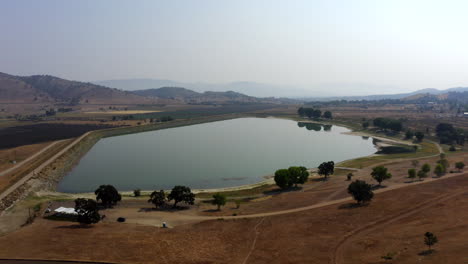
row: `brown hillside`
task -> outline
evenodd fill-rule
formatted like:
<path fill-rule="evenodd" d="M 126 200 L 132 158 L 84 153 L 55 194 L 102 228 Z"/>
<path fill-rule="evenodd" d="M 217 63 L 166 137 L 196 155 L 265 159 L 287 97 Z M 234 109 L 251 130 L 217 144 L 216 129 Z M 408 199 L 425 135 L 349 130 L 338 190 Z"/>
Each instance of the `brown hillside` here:
<path fill-rule="evenodd" d="M 35 103 L 39 104 L 44 103 L 51 103 L 55 101 L 53 98 L 46 93 L 40 90 L 17 78 L 17 77 L 2 73 L 0 73 L 0 103 L 29 103 Z"/>

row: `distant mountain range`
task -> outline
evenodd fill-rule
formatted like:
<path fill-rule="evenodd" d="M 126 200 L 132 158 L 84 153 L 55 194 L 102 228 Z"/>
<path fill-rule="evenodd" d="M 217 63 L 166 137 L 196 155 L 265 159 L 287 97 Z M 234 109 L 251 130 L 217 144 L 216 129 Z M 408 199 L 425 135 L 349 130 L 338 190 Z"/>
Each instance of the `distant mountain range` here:
<path fill-rule="evenodd" d="M 54 105 L 58 104 L 73 105 L 81 105 L 90 104 L 102 105 L 121 104 L 125 105 L 146 104 L 225 104 L 248 103 L 276 103 L 291 102 L 291 100 L 286 99 L 282 101 L 274 98 L 258 98 L 231 91 L 223 92 L 207 92 L 201 93 L 184 88 L 176 87 L 165 87 L 154 89 L 131 91 L 125 91 L 96 84 L 67 80 L 52 76 L 47 75 L 17 76 L 0 73 L 0 104 L 29 104 Z"/>
<path fill-rule="evenodd" d="M 234 82 L 222 84 L 200 83 L 202 82 L 194 83 L 187 83 L 161 79 L 124 79 L 120 80 L 95 81 L 92 83 L 105 86 L 129 91 L 149 89 L 164 87 L 183 87 L 200 93 L 208 91 L 221 92 L 232 91 L 255 97 L 298 97 L 306 95 L 309 91 L 292 86 L 284 86 L 265 84 L 253 82 Z"/>
<path fill-rule="evenodd" d="M 418 95 L 426 94 L 433 95 L 439 95 L 446 94 L 452 92 L 463 92 L 468 91 L 468 87 L 454 87 L 456 88 L 451 88 L 443 90 L 433 88 L 429 88 L 423 89 L 408 93 L 388 94 L 378 95 L 356 96 L 346 96 L 324 97 L 306 97 L 300 98 L 300 100 L 307 101 L 324 101 L 345 100 L 351 101 L 360 100 L 366 100 L 373 101 L 371 100 L 394 99 L 400 99 L 409 98 Z"/>

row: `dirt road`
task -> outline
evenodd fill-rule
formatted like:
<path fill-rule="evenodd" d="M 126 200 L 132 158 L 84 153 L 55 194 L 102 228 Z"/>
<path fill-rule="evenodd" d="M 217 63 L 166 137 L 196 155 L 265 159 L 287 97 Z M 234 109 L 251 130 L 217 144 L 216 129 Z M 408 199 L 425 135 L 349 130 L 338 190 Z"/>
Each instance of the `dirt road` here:
<path fill-rule="evenodd" d="M 66 140 L 58 140 L 60 141 L 56 141 L 50 144 L 38 152 L 34 154 L 26 159 L 20 162 L 19 162 L 12 167 L 0 172 L 0 177 L 1 177 L 17 169 L 28 162 L 34 159 L 45 152 L 46 151 L 59 143 L 64 141 Z"/>
<path fill-rule="evenodd" d="M 55 160 L 66 152 L 78 143 L 85 137 L 90 133 L 88 132 L 87 132 L 75 140 L 70 144 L 50 158 L 43 163 L 32 172 L 31 172 L 25 176 L 17 182 L 11 186 L 2 193 L 0 195 L 0 200 L 2 200 L 17 189 L 19 187 L 29 180 L 35 175 L 34 173 L 39 171 L 50 164 Z"/>

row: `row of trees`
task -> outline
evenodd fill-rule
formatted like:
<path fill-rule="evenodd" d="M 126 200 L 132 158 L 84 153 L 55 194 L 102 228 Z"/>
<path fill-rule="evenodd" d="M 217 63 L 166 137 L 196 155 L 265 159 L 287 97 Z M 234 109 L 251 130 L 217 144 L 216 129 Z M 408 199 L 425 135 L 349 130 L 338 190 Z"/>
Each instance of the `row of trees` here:
<path fill-rule="evenodd" d="M 453 144 L 455 143 L 460 145 L 464 145 L 465 138 L 465 134 L 464 130 L 455 128 L 452 124 L 445 123 L 441 123 L 436 126 L 436 134 L 439 139 L 440 143 L 445 144 Z"/>
<path fill-rule="evenodd" d="M 101 219 L 99 212 L 99 206 L 98 202 L 100 202 L 101 206 L 105 208 L 109 208 L 115 205 L 120 201 L 122 197 L 115 187 L 111 185 L 101 185 L 95 192 L 96 200 L 91 199 L 79 198 L 75 200 L 75 210 L 77 213 L 77 221 L 83 224 L 90 224 L 99 222 Z M 187 204 L 193 205 L 195 200 L 195 195 L 189 187 L 178 185 L 173 188 L 167 197 L 163 190 L 152 192 L 148 201 L 148 202 L 152 203 L 158 208 L 164 206 L 167 201 L 174 201 L 173 208 L 177 208 L 177 203 L 184 202 Z"/>
<path fill-rule="evenodd" d="M 380 128 L 392 130 L 398 132 L 402 130 L 403 128 L 402 121 L 397 119 L 378 117 L 380 118 L 375 118 L 373 121 L 373 125 Z"/>
<path fill-rule="evenodd" d="M 413 181 L 417 176 L 419 180 L 428 177 L 429 174 L 431 170 L 431 166 L 429 164 L 425 163 L 425 165 L 424 163 L 418 172 L 415 168 L 412 168 L 408 169 L 408 178 L 412 179 Z M 434 174 L 440 177 L 447 173 L 447 171 L 450 167 L 449 161 L 445 158 L 445 154 L 441 152 L 440 158 L 437 162 L 433 170 Z M 460 172 L 465 166 L 464 162 L 455 162 L 455 168 Z M 415 162 L 412 164 L 416 167 L 418 163 L 419 162 Z"/>
<path fill-rule="evenodd" d="M 297 187 L 297 184 L 303 184 L 308 181 L 309 173 L 306 167 L 300 166 L 294 166 L 287 169 L 280 169 L 275 172 L 274 178 L 276 185 L 283 189 L 287 189 L 293 186 Z M 318 174 L 322 176 L 326 179 L 334 173 L 334 163 L 335 162 L 331 161 L 321 163 L 318 167 Z"/>
<path fill-rule="evenodd" d="M 167 201 L 174 201 L 173 208 L 177 208 L 177 204 L 181 202 L 191 205 L 193 205 L 195 200 L 195 195 L 189 187 L 183 186 L 178 185 L 173 188 L 167 197 L 163 190 L 158 191 L 154 191 L 150 194 L 150 198 L 147 202 L 154 204 L 156 208 L 164 207 Z"/>
<path fill-rule="evenodd" d="M 280 169 L 275 172 L 275 174 L 274 179 L 276 184 L 282 189 L 286 189 L 290 188 L 294 185 L 296 188 L 298 183 L 299 184 L 304 184 L 307 180 L 309 176 L 309 173 L 305 167 L 301 166 L 293 166 L 286 169 Z"/>
<path fill-rule="evenodd" d="M 332 119 L 332 115 L 331 111 L 325 111 L 322 116 L 322 112 L 320 109 L 308 108 L 300 107 L 297 112 L 299 116 L 303 117 L 307 117 L 311 119 L 313 118 L 316 119 L 321 117 L 324 118 L 328 119 Z"/>
<path fill-rule="evenodd" d="M 412 140 L 414 137 L 418 140 L 416 141 L 422 142 L 423 138 L 424 140 L 425 134 L 423 132 L 419 131 L 417 131 L 415 132 L 409 129 L 408 129 L 405 134 L 405 139 Z"/>

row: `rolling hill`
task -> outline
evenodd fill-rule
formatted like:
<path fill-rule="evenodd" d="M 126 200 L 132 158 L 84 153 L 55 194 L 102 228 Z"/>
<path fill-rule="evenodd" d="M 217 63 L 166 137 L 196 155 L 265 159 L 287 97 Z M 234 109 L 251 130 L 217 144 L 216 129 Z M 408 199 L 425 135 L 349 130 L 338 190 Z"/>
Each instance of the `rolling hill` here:
<path fill-rule="evenodd" d="M 71 105 L 84 104 L 142 104 L 163 103 L 157 98 L 150 98 L 134 94 L 129 92 L 88 83 L 67 80 L 52 76 L 46 75 L 20 76 L 16 76 L 0 73 L 0 103 L 11 104 L 11 103 L 60 104 L 67 104 Z"/>

